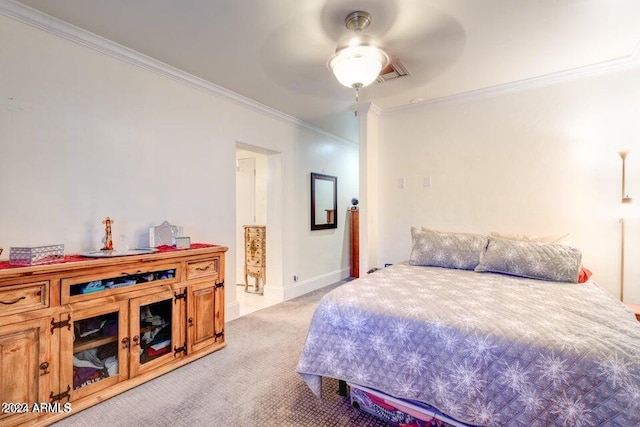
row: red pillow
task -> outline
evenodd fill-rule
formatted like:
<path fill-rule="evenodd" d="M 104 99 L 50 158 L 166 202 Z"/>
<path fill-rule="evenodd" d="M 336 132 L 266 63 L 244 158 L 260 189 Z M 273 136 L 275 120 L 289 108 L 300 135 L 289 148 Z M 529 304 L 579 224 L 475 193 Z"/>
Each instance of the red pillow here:
<path fill-rule="evenodd" d="M 583 283 L 587 281 L 588 281 L 592 274 L 592 272 L 588 269 L 582 266 L 580 269 L 578 280 L 578 283 Z"/>

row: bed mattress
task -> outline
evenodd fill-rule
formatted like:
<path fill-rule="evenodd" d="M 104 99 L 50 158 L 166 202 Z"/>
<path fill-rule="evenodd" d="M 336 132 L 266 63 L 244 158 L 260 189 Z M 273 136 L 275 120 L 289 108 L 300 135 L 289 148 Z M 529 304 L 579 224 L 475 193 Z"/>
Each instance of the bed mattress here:
<path fill-rule="evenodd" d="M 319 395 L 322 377 L 326 376 L 383 392 L 395 398 L 423 402 L 464 423 L 480 425 L 537 426 L 559 425 L 576 426 L 599 425 L 640 426 L 640 324 L 626 307 L 593 283 L 576 284 L 552 282 L 488 273 L 400 264 L 383 269 L 339 287 L 327 294 L 317 306 L 297 369 L 312 390 Z"/>

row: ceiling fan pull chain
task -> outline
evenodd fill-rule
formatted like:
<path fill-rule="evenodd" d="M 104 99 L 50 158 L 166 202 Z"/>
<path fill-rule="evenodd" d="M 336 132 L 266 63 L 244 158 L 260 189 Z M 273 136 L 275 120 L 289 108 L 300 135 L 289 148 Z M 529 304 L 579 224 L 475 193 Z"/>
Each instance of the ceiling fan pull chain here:
<path fill-rule="evenodd" d="M 355 89 L 356 93 L 355 98 L 356 98 L 355 109 L 355 117 L 358 117 L 358 113 L 359 95 L 359 86 L 355 85 Z"/>

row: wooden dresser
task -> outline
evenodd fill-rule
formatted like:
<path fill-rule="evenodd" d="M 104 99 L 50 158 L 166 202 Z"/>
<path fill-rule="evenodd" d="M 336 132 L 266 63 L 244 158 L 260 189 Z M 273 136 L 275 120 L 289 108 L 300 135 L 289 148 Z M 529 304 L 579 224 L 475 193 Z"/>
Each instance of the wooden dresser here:
<path fill-rule="evenodd" d="M 0 426 L 43 426 L 70 415 L 212 352 L 224 348 L 224 272 L 226 247 L 200 244 L 196 249 L 168 250 L 151 254 L 95 259 L 67 256 L 64 262 L 46 265 L 12 268 L 0 264 L 0 400 L 3 406 L 0 412 Z"/>
<path fill-rule="evenodd" d="M 254 288 L 255 292 L 263 293 L 260 289 L 259 282 L 261 279 L 263 288 L 266 281 L 266 226 L 256 225 L 244 225 L 245 264 L 244 268 L 245 290 L 246 293 L 249 287 L 248 278 L 251 277 L 255 278 L 255 283 Z"/>

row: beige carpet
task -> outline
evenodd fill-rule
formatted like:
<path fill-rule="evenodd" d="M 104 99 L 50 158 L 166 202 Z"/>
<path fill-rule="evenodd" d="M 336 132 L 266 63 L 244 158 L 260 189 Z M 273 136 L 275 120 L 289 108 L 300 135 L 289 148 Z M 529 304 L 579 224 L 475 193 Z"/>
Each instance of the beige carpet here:
<path fill-rule="evenodd" d="M 251 314 L 227 323 L 225 329 L 227 346 L 223 349 L 63 420 L 55 425 L 59 427 L 83 426 L 96 427 L 207 426 L 385 426 L 389 425 L 372 416 L 354 409 L 349 405 L 349 398 L 337 395 L 337 381 L 324 381 L 323 399 L 318 399 L 312 394 L 295 370 L 313 311 L 319 300 L 333 286 L 329 287 Z"/>

